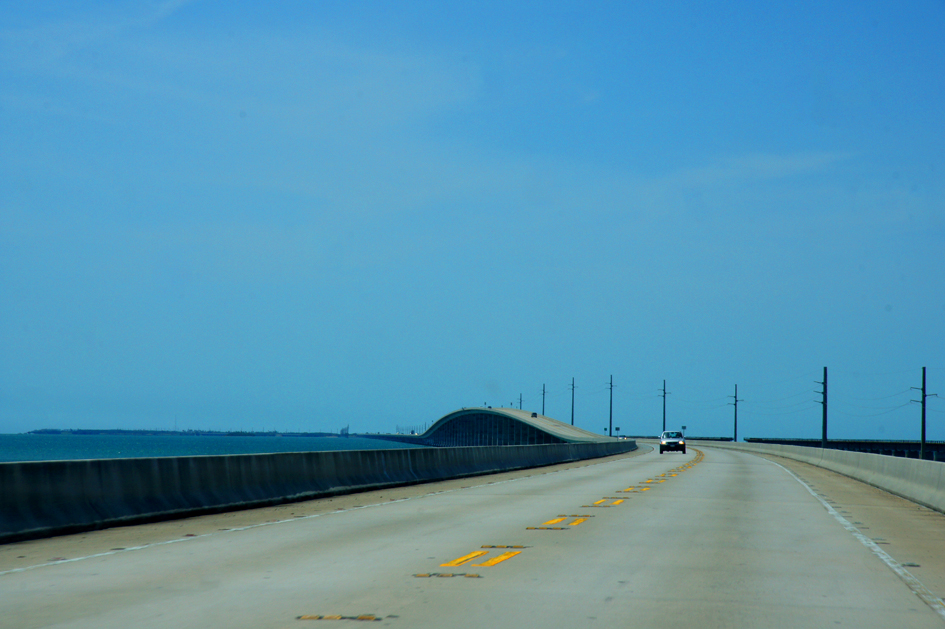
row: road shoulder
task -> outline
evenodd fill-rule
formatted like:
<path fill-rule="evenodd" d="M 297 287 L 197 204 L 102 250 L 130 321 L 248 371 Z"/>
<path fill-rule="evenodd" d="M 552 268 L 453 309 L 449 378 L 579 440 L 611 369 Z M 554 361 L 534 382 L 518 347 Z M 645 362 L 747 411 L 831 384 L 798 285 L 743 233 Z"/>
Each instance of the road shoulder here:
<path fill-rule="evenodd" d="M 809 464 L 772 455 L 756 454 L 790 470 L 864 535 L 878 545 L 917 578 L 937 597 L 945 599 L 945 515 L 852 478 Z"/>

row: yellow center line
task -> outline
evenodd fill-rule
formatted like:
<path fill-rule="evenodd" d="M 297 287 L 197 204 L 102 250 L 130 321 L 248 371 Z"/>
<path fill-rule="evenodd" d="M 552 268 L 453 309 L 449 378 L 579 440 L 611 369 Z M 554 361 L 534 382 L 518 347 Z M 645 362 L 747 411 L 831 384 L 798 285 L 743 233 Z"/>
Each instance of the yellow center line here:
<path fill-rule="evenodd" d="M 475 551 L 462 557 L 456 559 L 448 563 L 440 564 L 441 567 L 455 567 L 460 566 L 480 556 L 488 554 L 488 551 Z"/>
<path fill-rule="evenodd" d="M 566 518 L 562 517 L 560 518 L 556 518 L 543 523 L 543 525 L 550 525 L 557 524 L 564 521 Z"/>
<path fill-rule="evenodd" d="M 579 518 L 574 521 L 570 523 L 569 522 L 569 526 L 576 526 L 586 521 L 589 518 Z"/>
<path fill-rule="evenodd" d="M 647 491 L 651 488 L 645 487 L 640 490 L 642 491 Z"/>
<path fill-rule="evenodd" d="M 603 500 L 599 500 L 593 503 L 594 505 L 600 504 L 606 501 L 605 499 L 601 499 Z"/>
<path fill-rule="evenodd" d="M 615 500 L 612 504 L 612 506 L 615 506 L 620 504 L 625 501 L 622 499 L 617 499 L 619 500 Z"/>
<path fill-rule="evenodd" d="M 480 567 L 490 567 L 507 560 L 521 553 L 521 551 L 513 551 L 504 553 L 485 562 L 480 564 L 472 564 L 473 566 Z"/>

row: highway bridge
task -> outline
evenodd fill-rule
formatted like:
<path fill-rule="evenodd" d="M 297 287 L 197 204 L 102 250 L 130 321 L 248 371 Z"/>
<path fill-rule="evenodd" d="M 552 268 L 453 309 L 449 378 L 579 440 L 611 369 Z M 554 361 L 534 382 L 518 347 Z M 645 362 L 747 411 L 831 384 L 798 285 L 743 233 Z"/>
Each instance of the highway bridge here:
<path fill-rule="evenodd" d="M 597 459 L 213 515 L 0 545 L 0 628 L 216 627 L 300 628 L 368 621 L 386 627 L 897 627 L 942 627 L 945 622 L 945 515 L 816 466 L 715 444 L 691 444 L 688 454 L 663 454 L 643 444 L 637 451 Z"/>

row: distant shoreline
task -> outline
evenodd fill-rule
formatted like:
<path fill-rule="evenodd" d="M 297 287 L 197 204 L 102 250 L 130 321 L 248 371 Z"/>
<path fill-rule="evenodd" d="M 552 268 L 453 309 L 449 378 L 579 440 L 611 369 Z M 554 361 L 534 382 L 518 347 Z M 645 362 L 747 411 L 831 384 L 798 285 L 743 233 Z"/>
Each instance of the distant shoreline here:
<path fill-rule="evenodd" d="M 249 437 L 300 437 L 339 438 L 358 435 L 346 433 L 308 432 L 288 432 L 268 431 L 264 432 L 246 431 L 182 430 L 184 431 L 165 430 L 115 429 L 36 429 L 23 434 L 50 435 L 109 435 L 132 436 L 209 436 L 224 437 L 228 436 Z"/>

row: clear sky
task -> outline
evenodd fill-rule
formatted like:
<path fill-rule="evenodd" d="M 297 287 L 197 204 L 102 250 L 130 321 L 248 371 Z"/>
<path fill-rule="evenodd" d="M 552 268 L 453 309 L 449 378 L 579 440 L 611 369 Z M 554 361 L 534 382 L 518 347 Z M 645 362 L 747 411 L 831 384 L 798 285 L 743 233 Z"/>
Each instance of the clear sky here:
<path fill-rule="evenodd" d="M 165 428 L 379 432 L 427 424 L 460 407 L 522 405 L 541 412 L 543 384 L 547 415 L 569 422 L 574 377 L 576 425 L 597 432 L 607 426 L 611 375 L 615 423 L 627 435 L 660 431 L 663 379 L 667 384 L 667 426 L 700 435 L 731 435 L 734 386 L 738 384 L 739 436 L 820 437 L 822 368 L 828 366 L 831 437 L 917 439 L 922 366 L 929 372 L 929 439 L 945 439 L 945 13 L 944 2 L 477 2 L 461 8 L 441 2 L 56 1 L 5 3 L 0 12 L 0 433 L 44 428 Z"/>

